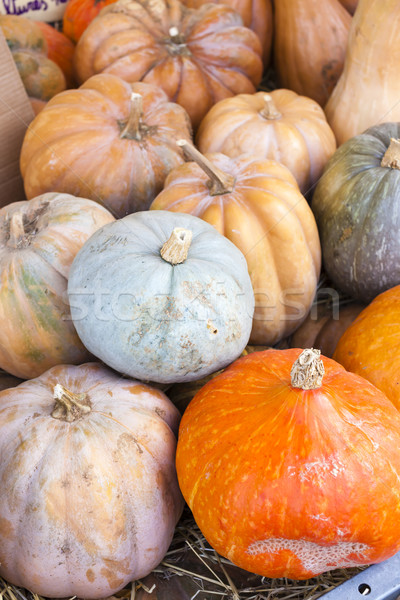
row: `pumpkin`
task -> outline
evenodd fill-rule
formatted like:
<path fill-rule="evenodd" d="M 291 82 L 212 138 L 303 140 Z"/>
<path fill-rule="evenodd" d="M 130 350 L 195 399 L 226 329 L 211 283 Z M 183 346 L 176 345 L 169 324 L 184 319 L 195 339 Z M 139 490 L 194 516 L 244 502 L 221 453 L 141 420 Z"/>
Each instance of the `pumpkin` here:
<path fill-rule="evenodd" d="M 260 41 L 263 50 L 262 55 L 264 67 L 269 64 L 271 51 L 273 27 L 273 16 L 271 0 L 212 0 L 217 4 L 222 3 L 231 7 L 241 15 L 244 25 L 254 31 L 257 35 Z M 184 0 L 182 3 L 191 8 L 198 8 L 211 0 Z"/>
<path fill-rule="evenodd" d="M 33 593 L 51 597 L 107 598 L 132 580 L 147 575 L 162 559 L 168 548 L 183 507 L 183 501 L 178 487 L 174 462 L 179 415 L 177 410 L 162 392 L 136 381 L 123 379 L 103 366 L 90 363 L 75 367 L 68 365 L 56 366 L 35 379 L 0 393 L 0 479 L 2 492 L 0 498 L 0 574 L 13 584 L 27 588 Z"/>
<path fill-rule="evenodd" d="M 300 192 L 295 180 L 287 168 L 276 162 L 247 155 L 231 158 L 219 153 L 203 155 L 183 140 L 181 144 L 189 161 L 173 170 L 166 179 L 164 188 L 151 205 L 152 209 L 190 213 L 207 221 L 236 245 L 246 258 L 256 301 L 250 343 L 258 345 L 271 345 L 293 332 L 304 319 L 309 311 L 315 295 L 321 264 L 320 245 L 316 223 L 309 205 Z"/>
<path fill-rule="evenodd" d="M 280 0 L 275 3 L 274 22 L 274 59 L 276 71 L 280 86 L 291 89 L 299 94 L 312 98 L 322 106 L 326 103 L 343 69 L 348 34 L 352 18 L 348 12 L 338 0 L 326 0 L 322 3 L 318 0 Z"/>
<path fill-rule="evenodd" d="M 308 348 L 312 347 L 320 350 L 323 355 L 328 357 L 332 357 L 338 342 L 342 335 L 355 319 L 361 311 L 365 308 L 365 304 L 353 302 L 341 304 L 337 306 L 326 303 L 313 306 L 305 321 L 300 326 L 293 334 L 290 339 L 290 346 L 294 348 Z"/>
<path fill-rule="evenodd" d="M 12 55 L 27 93 L 29 97 L 35 98 L 46 101 L 66 88 L 66 82 L 65 77 L 60 67 L 47 56 L 48 49 L 46 40 L 39 26 L 34 22 L 24 17 L 13 15 L 0 15 L 0 26 Z"/>
<path fill-rule="evenodd" d="M 176 214 L 166 211 L 143 211 L 128 216 L 104 227 L 93 235 L 74 260 L 70 275 L 68 291 L 72 317 L 80 337 L 87 348 L 109 366 L 127 375 L 160 383 L 170 383 L 199 379 L 227 365 L 240 355 L 249 339 L 254 308 L 254 297 L 245 259 L 237 247 L 219 233 L 210 225 L 192 215 Z"/>
<path fill-rule="evenodd" d="M 317 182 L 327 161 L 336 149 L 335 137 L 327 122 L 323 111 L 317 103 L 290 90 L 280 89 L 269 93 L 241 94 L 218 102 L 207 114 L 201 124 L 197 133 L 196 144 L 200 151 L 204 153 L 220 152 L 231 157 L 236 157 L 246 153 L 280 162 L 292 172 L 303 194 L 307 192 Z"/>
<path fill-rule="evenodd" d="M 30 125 L 25 135 L 21 150 L 20 166 L 27 198 L 55 190 L 92 199 L 107 207 L 116 216 L 121 217 L 131 212 L 147 208 L 160 190 L 169 171 L 183 161 L 182 153 L 174 141 L 178 136 L 191 141 L 191 131 L 188 116 L 182 107 L 168 101 L 164 91 L 151 85 L 139 82 L 131 85 L 114 75 L 101 74 L 92 78 L 76 90 L 68 90 L 52 99 Z"/>
<path fill-rule="evenodd" d="M 400 544 L 400 415 L 384 394 L 363 378 L 348 372 L 334 360 L 321 356 L 318 350 L 287 349 L 254 353 L 237 360 L 224 372 L 205 385 L 196 395 L 184 413 L 179 430 L 176 462 L 179 485 L 201 531 L 215 550 L 241 568 L 268 577 L 307 579 L 327 570 L 382 561 L 398 551 Z"/>
<path fill-rule="evenodd" d="M 325 108 L 327 118 L 335 134 L 339 146 L 353 136 L 361 133 L 367 128 L 383 122 L 400 121 L 400 105 L 399 101 L 400 91 L 399 66 L 400 58 L 400 3 L 396 0 L 360 0 L 350 29 L 343 72 L 340 77 Z"/>
<path fill-rule="evenodd" d="M 348 370 L 361 375 L 383 391 L 400 411 L 400 370 L 399 366 L 400 350 L 399 343 L 400 337 L 400 284 L 380 294 L 364 309 L 350 326 L 343 334 L 338 343 L 333 357 Z"/>
<path fill-rule="evenodd" d="M 129 82 L 143 81 L 161 87 L 171 100 L 184 107 L 188 113 L 195 128 L 212 105 L 223 98 L 239 93 L 253 93 L 260 81 L 262 74 L 261 45 L 255 33 L 244 26 L 240 15 L 228 6 L 207 3 L 196 10 L 186 7 L 177 0 L 155 0 L 150 3 L 145 0 L 120 0 L 104 8 L 89 26 L 77 44 L 74 59 L 77 79 L 81 83 L 97 73 L 110 73 L 121 77 Z"/>
<path fill-rule="evenodd" d="M 75 87 L 75 84 L 73 72 L 73 56 L 75 48 L 75 44 L 65 35 L 47 23 L 42 21 L 37 21 L 36 23 L 39 27 L 46 40 L 47 46 L 48 58 L 57 64 L 63 72 L 66 80 L 66 84 L 68 88 Z"/>
<path fill-rule="evenodd" d="M 339 0 L 342 5 L 353 15 L 356 9 L 358 4 L 358 0 Z"/>
<path fill-rule="evenodd" d="M 391 142 L 391 138 L 400 138 L 400 123 L 388 123 L 373 127 L 346 142 L 337 150 L 328 163 L 315 191 L 312 201 L 312 209 L 315 215 L 320 234 L 325 270 L 336 287 L 352 297 L 367 303 L 382 291 L 400 283 L 400 243 L 398 232 L 400 225 L 398 206 L 400 199 L 400 142 Z"/>
<path fill-rule="evenodd" d="M 65 10 L 63 15 L 62 26 L 63 33 L 74 43 L 76 44 L 87 27 L 94 18 L 98 15 L 102 8 L 116 1 L 117 0 L 68 0 L 65 6 Z"/>
<path fill-rule="evenodd" d="M 77 335 L 70 316 L 67 295 L 67 280 L 72 260 L 83 244 L 99 227 L 114 220 L 110 213 L 93 201 L 57 193 L 48 193 L 28 201 L 17 202 L 0 209 L 0 319 L 2 335 L 0 339 L 0 367 L 11 374 L 24 379 L 36 377 L 52 366 L 62 363 L 78 364 L 91 357 Z"/>

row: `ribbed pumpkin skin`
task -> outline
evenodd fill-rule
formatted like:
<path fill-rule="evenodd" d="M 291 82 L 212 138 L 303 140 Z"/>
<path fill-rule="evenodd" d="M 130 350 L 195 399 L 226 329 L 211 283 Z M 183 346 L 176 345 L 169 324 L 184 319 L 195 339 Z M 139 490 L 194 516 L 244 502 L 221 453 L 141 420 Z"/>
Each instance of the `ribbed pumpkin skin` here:
<path fill-rule="evenodd" d="M 180 488 L 202 532 L 216 551 L 244 569 L 269 577 L 288 577 L 294 579 L 305 579 L 334 568 L 378 562 L 394 554 L 400 546 L 400 415 L 382 392 L 360 377 L 347 372 L 336 362 L 323 357 L 325 372 L 321 388 L 305 391 L 293 388 L 290 383 L 290 371 L 301 350 L 291 349 L 282 351 L 268 350 L 241 358 L 200 390 L 186 409 L 180 426 L 177 450 L 177 471 Z"/>
<path fill-rule="evenodd" d="M 183 162 L 181 150 L 176 146 L 176 138 L 191 140 L 191 129 L 187 114 L 180 106 L 170 103 L 162 90 L 148 84 L 138 83 L 130 85 L 115 75 L 96 75 L 76 90 L 69 90 L 54 98 L 29 126 L 21 148 L 20 165 L 26 194 L 28 198 L 56 189 L 63 192 L 92 199 L 102 204 L 116 216 L 121 217 L 138 210 L 147 208 L 161 189 L 166 176 L 172 168 Z M 130 114 L 132 92 L 141 94 L 143 102 L 143 114 L 139 128 L 140 140 L 121 136 Z"/>
<path fill-rule="evenodd" d="M 68 289 L 72 316 L 80 337 L 91 352 L 114 369 L 139 379 L 167 383 L 199 379 L 227 365 L 240 355 L 249 340 L 254 309 L 254 297 L 245 259 L 237 248 L 208 224 L 192 215 L 176 214 L 166 211 L 145 211 L 137 213 L 104 227 L 91 238 L 73 262 Z M 174 266 L 161 257 L 160 250 L 177 226 L 192 231 L 193 237 L 186 260 Z"/>
<path fill-rule="evenodd" d="M 177 410 L 162 392 L 136 381 L 124 379 L 98 364 L 90 363 L 75 367 L 66 365 L 54 367 L 40 377 L 0 394 L 0 479 L 2 491 L 0 498 L 0 574 L 15 585 L 25 587 L 38 594 L 51 597 L 105 598 L 133 580 L 147 575 L 162 559 L 168 548 L 183 507 L 183 501 L 177 483 L 174 463 L 179 415 Z M 91 411 L 71 423 L 52 417 L 54 405 L 53 390 L 57 383 L 74 393 L 88 395 Z"/>
<path fill-rule="evenodd" d="M 103 9 L 98 17 L 90 24 L 77 44 L 74 60 L 77 79 L 81 82 L 98 73 L 111 73 L 119 76 L 129 82 L 142 81 L 161 87 L 172 101 L 176 102 L 186 109 L 195 129 L 210 107 L 223 98 L 239 93 L 254 93 L 262 77 L 261 45 L 255 33 L 244 26 L 240 15 L 226 5 L 206 4 L 196 10 L 187 8 L 177 0 L 120 0 Z M 177 29 L 174 35 L 170 28 Z"/>
<path fill-rule="evenodd" d="M 266 92 L 258 92 L 254 94 L 242 94 L 220 101 L 207 114 L 200 125 L 196 138 L 196 144 L 202 153 L 220 152 L 231 157 L 236 157 L 246 153 L 280 162 L 290 169 L 296 180 L 302 193 L 306 193 L 317 181 L 326 163 L 336 149 L 335 137 L 327 122 L 323 111 L 317 103 L 290 90 L 280 89 L 268 93 L 281 116 L 268 118 L 264 116 Z"/>
<path fill-rule="evenodd" d="M 400 52 L 400 3 L 396 0 L 360 0 L 350 29 L 343 71 L 325 108 L 327 118 L 334 132 L 339 145 L 368 128 L 382 122 L 393 121 L 400 121 L 400 81 L 399 74 Z"/>
<path fill-rule="evenodd" d="M 238 12 L 242 18 L 244 25 L 254 31 L 257 35 L 260 41 L 263 51 L 262 55 L 264 67 L 269 64 L 271 51 L 273 27 L 273 16 L 271 0 L 212 0 L 216 4 L 226 4 Z M 191 8 L 198 8 L 210 0 L 184 0 L 183 4 Z"/>
<path fill-rule="evenodd" d="M 66 80 L 61 68 L 54 62 L 48 58 L 48 46 L 40 27 L 34 22 L 24 17 L 12 15 L 0 15 L 0 26 L 9 47 L 28 96 L 46 101 L 66 88 Z"/>
<path fill-rule="evenodd" d="M 400 226 L 400 216 L 398 208 L 400 200 L 400 169 L 381 167 L 381 160 L 389 146 L 391 137 L 400 138 L 400 123 L 386 123 L 369 129 L 365 132 L 349 140 L 340 147 L 328 163 L 315 191 L 312 201 L 312 209 L 315 215 L 320 234 L 324 266 L 330 278 L 338 288 L 351 296 L 364 302 L 368 302 L 381 292 L 400 283 L 400 239 L 398 234 Z"/>
<path fill-rule="evenodd" d="M 65 35 L 47 23 L 42 21 L 36 21 L 46 40 L 47 46 L 48 58 L 56 63 L 60 67 L 64 74 L 66 81 L 66 87 L 70 88 L 75 86 L 73 71 L 73 56 L 75 48 L 75 44 Z"/>
<path fill-rule="evenodd" d="M 63 17 L 63 33 L 71 40 L 75 43 L 77 43 L 83 33 L 94 18 L 98 15 L 102 8 L 116 1 L 117 0 L 68 0 L 65 9 Z"/>
<path fill-rule="evenodd" d="M 0 320 L 2 333 L 0 339 L 0 368 L 18 377 L 26 379 L 38 376 L 52 366 L 64 363 L 78 364 L 91 357 L 79 339 L 71 320 L 66 292 L 70 266 L 76 254 L 84 243 L 98 228 L 114 220 L 110 213 L 92 201 L 63 194 L 50 193 L 28 201 L 14 203 L 0 209 Z M 10 239 L 10 220 L 18 213 L 23 213 L 25 235 L 14 245 Z"/>
<path fill-rule="evenodd" d="M 334 358 L 348 370 L 363 376 L 386 394 L 396 407 L 400 411 L 400 367 L 399 363 L 400 351 L 400 286 L 398 285 L 384 292 L 375 298 L 360 314 L 339 340 L 335 353 Z"/>
<path fill-rule="evenodd" d="M 300 193 L 295 180 L 287 168 L 277 162 L 246 156 L 231 159 L 218 153 L 205 155 L 215 167 L 235 177 L 233 192 L 220 195 L 211 195 L 207 175 L 195 162 L 188 162 L 173 170 L 166 179 L 164 188 L 151 205 L 152 209 L 190 213 L 207 221 L 236 245 L 246 258 L 256 300 L 252 332 L 250 342 L 259 345 L 270 345 L 292 333 L 308 312 L 314 298 L 321 265 L 321 256 L 319 238 L 315 220 L 307 202 Z"/>
<path fill-rule="evenodd" d="M 343 69 L 348 33 L 352 19 L 347 10 L 340 4 L 339 0 L 304 0 L 278 0 L 275 5 L 274 20 L 274 53 L 275 65 L 280 86 L 288 88 L 302 95 L 312 98 L 322 106 L 326 103 Z"/>

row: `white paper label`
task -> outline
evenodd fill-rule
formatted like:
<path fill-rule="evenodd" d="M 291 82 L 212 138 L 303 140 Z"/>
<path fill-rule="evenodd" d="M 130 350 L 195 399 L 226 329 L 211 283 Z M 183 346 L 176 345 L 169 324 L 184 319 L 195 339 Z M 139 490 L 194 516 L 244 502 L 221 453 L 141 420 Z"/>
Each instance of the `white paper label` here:
<path fill-rule="evenodd" d="M 67 0 L 0 0 L 0 14 L 6 14 L 17 15 L 39 21 L 53 22 L 62 20 Z"/>

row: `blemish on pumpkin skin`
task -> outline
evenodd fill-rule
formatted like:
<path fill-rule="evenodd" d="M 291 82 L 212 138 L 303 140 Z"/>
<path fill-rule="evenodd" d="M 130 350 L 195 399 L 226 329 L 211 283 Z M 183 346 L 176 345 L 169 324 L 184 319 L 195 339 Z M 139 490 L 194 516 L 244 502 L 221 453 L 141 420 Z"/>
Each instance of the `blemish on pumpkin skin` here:
<path fill-rule="evenodd" d="M 101 575 L 107 579 L 110 590 L 117 589 L 124 585 L 125 580 L 122 578 L 116 576 L 114 572 L 109 569 L 105 567 L 103 567 L 100 572 Z"/>
<path fill-rule="evenodd" d="M 341 236 L 338 243 L 343 242 L 348 239 L 352 235 L 353 231 L 353 227 L 348 227 L 344 229 Z"/>
<path fill-rule="evenodd" d="M 95 577 L 95 575 L 92 569 L 89 568 L 86 572 L 86 576 L 89 582 L 92 583 L 94 581 Z"/>
<path fill-rule="evenodd" d="M 4 518 L 0 517 L 0 530 L 2 537 L 8 539 L 12 538 L 14 529 L 11 523 L 11 522 Z"/>

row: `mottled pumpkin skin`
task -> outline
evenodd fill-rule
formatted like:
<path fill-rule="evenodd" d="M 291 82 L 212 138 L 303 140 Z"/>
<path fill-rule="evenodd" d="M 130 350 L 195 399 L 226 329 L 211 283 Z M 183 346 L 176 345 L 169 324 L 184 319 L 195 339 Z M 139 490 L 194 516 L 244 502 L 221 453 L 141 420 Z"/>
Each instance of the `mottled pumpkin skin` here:
<path fill-rule="evenodd" d="M 195 128 L 213 104 L 224 98 L 240 93 L 254 93 L 262 77 L 261 45 L 256 34 L 244 26 L 240 15 L 229 6 L 208 3 L 196 10 L 188 8 L 176 0 L 119 0 L 103 9 L 96 19 L 89 25 L 77 44 L 74 59 L 77 80 L 81 83 L 97 73 L 109 73 L 119 76 L 129 82 L 142 81 L 156 85 L 163 89 L 170 99 L 186 109 Z M 176 28 L 175 34 L 170 28 Z"/>
<path fill-rule="evenodd" d="M 0 368 L 18 377 L 25 379 L 36 377 L 52 366 L 64 363 L 78 364 L 91 357 L 78 337 L 70 316 L 66 290 L 70 266 L 76 254 L 83 244 L 98 228 L 114 220 L 110 213 L 92 201 L 63 194 L 49 193 L 31 200 L 11 204 L 0 210 L 0 321 L 1 325 L 0 348 Z M 10 236 L 11 223 L 17 214 L 22 214 L 25 233 L 14 242 Z"/>
<path fill-rule="evenodd" d="M 129 216 L 104 227 L 89 240 L 74 261 L 71 271 L 68 290 L 72 317 L 80 337 L 90 351 L 108 365 L 121 372 L 142 380 L 169 383 L 199 379 L 227 365 L 240 355 L 249 339 L 254 309 L 254 295 L 244 256 L 231 242 L 221 235 L 210 225 L 192 215 L 171 213 L 167 211 L 144 211 Z M 160 250 L 176 226 L 191 230 L 193 237 L 186 260 L 174 266 L 161 257 Z"/>
<path fill-rule="evenodd" d="M 20 165 L 26 196 L 30 198 L 55 190 L 95 200 L 107 208 L 118 218 L 138 210 L 146 209 L 162 187 L 166 176 L 172 168 L 183 162 L 182 152 L 175 142 L 181 138 L 190 141 L 192 137 L 189 119 L 183 108 L 174 103 L 169 102 L 164 92 L 152 85 L 139 82 L 132 85 L 113 75 L 102 74 L 93 77 L 76 90 L 68 90 L 52 99 L 30 125 L 24 138 L 20 158 Z M 143 109 L 138 138 L 122 135 L 130 115 L 132 92 L 142 96 Z"/>
<path fill-rule="evenodd" d="M 275 3 L 274 22 L 274 62 L 280 86 L 287 88 L 316 101 L 322 106 L 326 104 L 343 70 L 348 34 L 352 19 L 349 13 L 338 0 L 279 0 Z"/>
<path fill-rule="evenodd" d="M 48 58 L 48 46 L 40 27 L 34 22 L 26 18 L 12 15 L 0 15 L 0 26 L 9 47 L 28 96 L 46 101 L 66 88 L 66 80 L 61 68 L 54 62 Z"/>
<path fill-rule="evenodd" d="M 199 527 L 215 550 L 243 569 L 269 577 L 287 577 L 293 579 L 305 579 L 330 569 L 379 562 L 396 553 L 400 547 L 400 415 L 383 393 L 359 376 L 347 372 L 334 360 L 322 357 L 325 373 L 321 388 L 305 391 L 291 387 L 290 370 L 301 349 L 269 350 L 241 358 L 202 388 L 196 395 L 185 412 L 180 425 L 177 452 L 177 469 L 179 485 Z"/>
<path fill-rule="evenodd" d="M 348 370 L 363 376 L 386 394 L 396 407 L 400 411 L 400 366 L 399 362 L 400 352 L 400 286 L 398 285 L 377 296 L 359 315 L 350 327 L 344 332 L 337 345 L 334 358 Z"/>
<path fill-rule="evenodd" d="M 383 291 L 400 283 L 400 239 L 398 234 L 400 227 L 400 213 L 398 209 L 400 198 L 400 170 L 395 168 L 381 167 L 381 160 L 389 146 L 391 137 L 400 138 L 400 123 L 386 123 L 369 129 L 365 132 L 349 140 L 338 149 L 326 166 L 324 173 L 317 186 L 312 201 L 312 209 L 315 215 L 320 234 L 324 265 L 329 277 L 338 288 L 349 295 L 364 302 L 368 302 Z"/>
<path fill-rule="evenodd" d="M 207 221 L 236 245 L 245 256 L 254 291 L 256 302 L 250 343 L 261 345 L 271 345 L 292 333 L 304 319 L 309 311 L 315 295 L 321 264 L 321 252 L 317 227 L 311 210 L 306 200 L 301 194 L 294 178 L 286 167 L 276 162 L 249 156 L 230 158 L 219 153 L 205 155 L 216 168 L 234 177 L 234 186 L 232 192 L 212 196 L 209 185 L 209 178 L 195 162 L 188 162 L 174 169 L 167 177 L 164 188 L 151 205 L 152 209 L 190 213 Z"/>
<path fill-rule="evenodd" d="M 303 194 L 307 193 L 316 183 L 326 163 L 336 149 L 335 137 L 320 106 L 315 102 L 290 90 L 281 89 L 272 91 L 269 95 L 281 116 L 268 118 L 264 115 L 266 92 L 258 92 L 254 94 L 241 94 L 218 102 L 207 114 L 200 125 L 196 138 L 196 144 L 202 153 L 220 152 L 231 157 L 249 154 L 282 162 L 292 172 Z"/>
<path fill-rule="evenodd" d="M 229 6 L 239 13 L 245 26 L 253 30 L 257 35 L 260 41 L 262 48 L 262 56 L 264 67 L 269 65 L 272 41 L 273 27 L 273 16 L 271 0 L 212 0 L 216 4 L 225 4 Z M 210 0 L 184 0 L 182 3 L 191 8 L 198 8 Z"/>
<path fill-rule="evenodd" d="M 66 80 L 66 88 L 76 87 L 73 72 L 73 56 L 75 49 L 75 44 L 65 35 L 44 21 L 36 21 L 46 40 L 47 46 L 47 52 L 48 58 L 57 64 L 63 72 Z"/>
<path fill-rule="evenodd" d="M 104 7 L 116 1 L 117 0 L 68 0 L 64 11 L 62 28 L 65 35 L 76 44 L 87 27 L 90 23 L 99 13 Z"/>
<path fill-rule="evenodd" d="M 0 393 L 0 481 L 2 492 L 0 496 L 0 574 L 11 583 L 47 597 L 105 598 L 109 596 L 133 580 L 147 575 L 162 559 L 172 539 L 174 528 L 183 509 L 183 501 L 178 487 L 174 462 L 177 430 L 180 416 L 177 410 L 162 392 L 136 381 L 124 379 L 98 364 L 91 363 L 78 366 L 56 366 L 37 378 L 12 389 Z M 53 390 L 57 383 L 74 393 L 87 395 L 91 411 L 70 423 L 53 417 Z"/>

